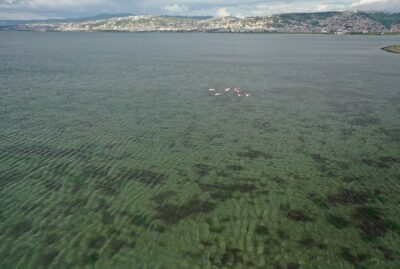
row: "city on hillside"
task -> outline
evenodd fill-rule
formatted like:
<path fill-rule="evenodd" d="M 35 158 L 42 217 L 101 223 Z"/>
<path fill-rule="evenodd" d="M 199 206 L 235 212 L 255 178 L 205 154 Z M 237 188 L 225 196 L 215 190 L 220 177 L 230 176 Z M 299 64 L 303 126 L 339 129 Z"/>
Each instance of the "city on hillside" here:
<path fill-rule="evenodd" d="M 105 31 L 130 32 L 218 32 L 225 33 L 229 32 L 238 33 L 306 33 L 349 34 L 353 33 L 364 34 L 377 34 L 400 33 L 400 13 L 370 12 L 350 11 L 346 12 L 297 13 L 284 14 L 258 17 L 250 17 L 242 18 L 230 16 L 226 17 L 173 17 L 169 16 L 133 15 L 116 16 L 103 19 L 74 21 L 51 21 L 23 23 L 5 26 L 0 27 L 1 30 L 44 31 L 82 31 L 86 32 Z"/>

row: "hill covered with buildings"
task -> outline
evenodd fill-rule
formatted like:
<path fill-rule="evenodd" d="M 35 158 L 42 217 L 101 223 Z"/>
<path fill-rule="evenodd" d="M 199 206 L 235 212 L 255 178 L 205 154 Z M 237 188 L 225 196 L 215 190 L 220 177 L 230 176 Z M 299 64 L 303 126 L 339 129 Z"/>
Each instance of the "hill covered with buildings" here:
<path fill-rule="evenodd" d="M 345 12 L 298 13 L 283 14 L 259 17 L 249 17 L 243 18 L 228 16 L 230 17 L 174 17 L 168 16 L 134 15 L 112 16 L 99 19 L 52 21 L 29 22 L 25 23 L 11 24 L 1 27 L 2 30 L 45 31 L 81 31 L 86 32 L 106 31 L 129 32 L 217 32 L 226 33 L 230 32 L 239 33 L 328 33 L 344 34 L 359 33 L 365 34 L 376 33 L 400 33 L 400 13 L 368 12 L 349 11 Z"/>

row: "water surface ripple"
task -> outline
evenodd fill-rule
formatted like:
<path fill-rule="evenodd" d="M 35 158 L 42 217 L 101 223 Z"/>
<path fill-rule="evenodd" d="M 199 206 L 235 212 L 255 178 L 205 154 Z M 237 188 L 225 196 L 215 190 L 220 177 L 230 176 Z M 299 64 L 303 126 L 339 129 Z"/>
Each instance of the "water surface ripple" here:
<path fill-rule="evenodd" d="M 400 214 L 399 210 L 400 172 L 400 60 L 398 55 L 386 53 L 379 48 L 399 42 L 399 37 L 298 35 L 53 33 L 0 32 L 0 268 L 263 268 L 400 268 Z M 208 88 L 240 87 L 252 94 L 248 98 L 233 95 L 213 96 Z"/>

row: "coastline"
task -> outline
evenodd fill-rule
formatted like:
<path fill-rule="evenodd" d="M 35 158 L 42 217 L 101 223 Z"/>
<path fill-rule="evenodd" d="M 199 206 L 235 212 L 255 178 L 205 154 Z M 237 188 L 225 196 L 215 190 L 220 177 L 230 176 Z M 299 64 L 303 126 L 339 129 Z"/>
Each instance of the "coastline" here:
<path fill-rule="evenodd" d="M 400 32 L 390 33 L 392 32 L 384 33 L 374 32 L 368 33 L 352 32 L 341 34 L 336 33 L 308 32 L 279 32 L 267 31 L 263 32 L 253 31 L 255 32 L 247 31 L 242 32 L 238 31 L 176 31 L 165 31 L 161 30 L 157 31 L 135 31 L 113 30 L 70 30 L 66 31 L 58 30 L 43 30 L 21 29 L 3 29 L 2 30 L 0 26 L 0 32 L 29 32 L 52 33 L 126 33 L 141 33 L 145 34 L 150 33 L 167 33 L 194 34 L 194 33 L 201 34 L 258 34 L 265 35 L 263 34 L 281 35 L 279 34 L 288 35 L 323 35 L 346 36 L 399 36 Z"/>
<path fill-rule="evenodd" d="M 394 53 L 399 53 L 400 55 L 400 45 L 393 45 L 385 47 L 384 47 L 381 49 L 387 52 Z"/>
<path fill-rule="evenodd" d="M 214 17 L 210 16 L 194 17 L 188 16 L 184 17 L 180 16 L 146 15 L 123 14 L 109 15 L 105 14 L 92 17 L 70 19 L 46 20 L 22 20 L 0 21 L 0 31 L 7 31 L 11 30 L 44 32 L 48 31 L 63 32 L 135 32 L 190 33 L 234 33 L 257 34 L 326 34 L 349 35 L 395 35 L 400 33 L 400 13 L 342 11 L 338 12 L 296 13 L 291 13 L 251 17 L 238 17 L 232 16 Z"/>

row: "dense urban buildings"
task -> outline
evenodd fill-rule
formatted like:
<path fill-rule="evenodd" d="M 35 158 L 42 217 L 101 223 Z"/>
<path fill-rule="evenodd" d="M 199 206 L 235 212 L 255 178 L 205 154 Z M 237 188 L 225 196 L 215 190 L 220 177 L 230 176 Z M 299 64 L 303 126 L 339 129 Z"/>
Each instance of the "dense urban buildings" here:
<path fill-rule="evenodd" d="M 35 23 L 2 28 L 4 29 L 47 31 L 112 31 L 135 32 L 269 32 L 292 33 L 334 33 L 338 34 L 355 33 L 361 33 L 365 34 L 374 33 L 400 33 L 400 13 L 372 13 L 352 11 L 350 12 L 295 13 L 291 14 L 284 14 L 260 17 L 254 17 L 240 18 L 231 16 L 227 17 L 177 17 L 144 15 L 140 16 L 127 16 L 77 22 Z"/>

